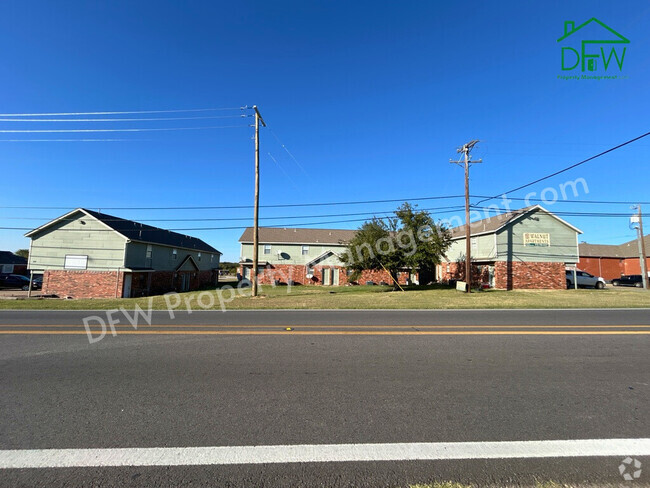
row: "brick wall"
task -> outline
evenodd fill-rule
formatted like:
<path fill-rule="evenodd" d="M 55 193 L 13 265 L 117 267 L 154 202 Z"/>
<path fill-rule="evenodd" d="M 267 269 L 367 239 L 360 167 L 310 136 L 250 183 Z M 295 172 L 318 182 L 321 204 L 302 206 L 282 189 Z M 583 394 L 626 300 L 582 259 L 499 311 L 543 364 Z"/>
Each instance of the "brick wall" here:
<path fill-rule="evenodd" d="M 303 265 L 271 265 L 265 268 L 260 267 L 258 270 L 258 282 L 261 284 L 272 284 L 274 280 L 278 280 L 282 283 L 286 284 L 289 280 L 302 285 L 322 285 L 323 267 L 318 265 L 313 268 L 313 277 L 307 278 L 307 268 Z M 372 281 L 376 284 L 383 282 L 391 284 L 393 283 L 388 273 L 383 270 L 364 270 L 356 283 L 363 285 L 368 281 Z M 339 278 L 339 285 L 345 285 L 349 283 L 348 275 L 345 268 L 324 266 L 333 270 L 334 273 L 338 272 Z M 400 284 L 406 284 L 409 276 L 409 272 L 399 272 L 397 277 Z M 240 268 L 240 273 L 243 277 L 243 268 Z"/>
<path fill-rule="evenodd" d="M 461 281 L 465 281 L 465 263 L 449 262 L 451 263 L 442 263 L 440 266 L 440 274 L 439 281 L 446 283 L 452 280 Z M 489 268 L 490 264 L 477 264 L 471 263 L 472 286 L 477 286 L 483 283 L 489 283 Z M 447 271 L 447 265 L 449 265 L 449 271 Z"/>
<path fill-rule="evenodd" d="M 124 273 L 115 271 L 60 270 L 45 270 L 43 278 L 43 294 L 54 295 L 61 297 L 86 298 L 111 298 L 120 297 L 122 292 Z"/>
<path fill-rule="evenodd" d="M 637 257 L 633 258 L 626 258 L 624 261 L 621 274 L 630 275 L 636 275 L 641 274 L 640 261 L 641 260 Z M 650 258 L 646 258 L 646 272 L 648 272 L 650 264 Z"/>
<path fill-rule="evenodd" d="M 558 262 L 505 262 L 499 261 L 495 263 L 495 288 L 511 290 L 512 289 L 566 289 L 566 281 L 565 264 Z"/>
<path fill-rule="evenodd" d="M 615 258 L 581 257 L 578 264 L 578 268 L 595 276 L 600 276 L 607 280 L 611 280 L 620 277 L 624 272 L 624 263 L 625 259 Z"/>

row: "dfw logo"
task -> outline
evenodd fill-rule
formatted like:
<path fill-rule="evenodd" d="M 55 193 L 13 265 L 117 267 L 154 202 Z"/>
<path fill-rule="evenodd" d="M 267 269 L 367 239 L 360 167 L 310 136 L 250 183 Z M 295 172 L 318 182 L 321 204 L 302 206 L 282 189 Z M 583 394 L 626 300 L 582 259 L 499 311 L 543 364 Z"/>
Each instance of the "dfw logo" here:
<path fill-rule="evenodd" d="M 606 71 L 618 67 L 618 71 L 622 71 L 627 45 L 631 42 L 629 40 L 596 18 L 592 18 L 576 27 L 574 21 L 566 21 L 564 25 L 564 35 L 556 41 L 562 43 L 561 54 L 562 71 L 570 71 L 576 69 L 579 65 L 581 73 L 586 71 L 593 72 L 598 71 L 602 68 Z"/>

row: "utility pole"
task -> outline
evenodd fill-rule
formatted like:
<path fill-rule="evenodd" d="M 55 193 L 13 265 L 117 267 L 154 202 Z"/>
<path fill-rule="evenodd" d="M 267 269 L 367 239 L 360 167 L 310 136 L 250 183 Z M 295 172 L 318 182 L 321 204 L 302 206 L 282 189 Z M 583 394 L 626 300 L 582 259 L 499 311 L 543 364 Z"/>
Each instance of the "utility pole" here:
<path fill-rule="evenodd" d="M 258 296 L 258 281 L 257 283 L 258 268 L 259 226 L 259 181 L 260 177 L 259 172 L 259 126 L 260 122 L 265 128 L 266 125 L 258 110 L 257 106 L 255 104 L 253 107 L 255 114 L 255 177 L 254 216 L 253 257 L 252 280 L 252 296 Z"/>
<path fill-rule="evenodd" d="M 465 144 L 461 147 L 457 149 L 457 153 L 463 153 L 465 158 L 457 161 L 451 159 L 450 162 L 455 164 L 464 165 L 465 181 L 465 217 L 466 239 L 466 260 L 465 265 L 466 293 L 471 293 L 471 238 L 469 200 L 469 168 L 471 164 L 482 163 L 482 159 L 476 160 L 470 160 L 470 153 L 473 148 L 479 141 L 477 140 L 473 140 L 470 142 Z"/>
<path fill-rule="evenodd" d="M 646 266 L 646 254 L 642 215 L 641 204 L 635 206 L 638 211 L 637 215 L 638 221 L 638 225 L 637 229 L 638 235 L 638 241 L 640 264 L 640 268 L 641 270 L 643 287 L 647 290 L 649 288 L 648 281 L 648 274 Z"/>

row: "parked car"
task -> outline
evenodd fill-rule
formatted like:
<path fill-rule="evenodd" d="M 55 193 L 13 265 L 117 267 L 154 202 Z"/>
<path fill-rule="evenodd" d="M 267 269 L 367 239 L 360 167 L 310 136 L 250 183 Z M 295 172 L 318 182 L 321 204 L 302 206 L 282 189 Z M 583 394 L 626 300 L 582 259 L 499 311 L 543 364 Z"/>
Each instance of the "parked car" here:
<path fill-rule="evenodd" d="M 642 275 L 623 275 L 619 278 L 612 280 L 612 286 L 632 286 L 640 288 L 643 287 Z"/>
<path fill-rule="evenodd" d="M 576 270 L 577 283 L 578 287 L 592 287 L 598 289 L 603 289 L 606 285 L 605 280 L 601 277 L 597 277 L 590 274 L 584 271 Z M 566 283 L 568 289 L 574 288 L 574 270 L 566 270 Z"/>
<path fill-rule="evenodd" d="M 29 290 L 29 285 L 30 281 L 27 277 L 20 275 L 12 274 L 0 276 L 0 288 L 18 288 L 26 291 Z M 40 289 L 40 284 L 32 283 L 32 289 Z"/>

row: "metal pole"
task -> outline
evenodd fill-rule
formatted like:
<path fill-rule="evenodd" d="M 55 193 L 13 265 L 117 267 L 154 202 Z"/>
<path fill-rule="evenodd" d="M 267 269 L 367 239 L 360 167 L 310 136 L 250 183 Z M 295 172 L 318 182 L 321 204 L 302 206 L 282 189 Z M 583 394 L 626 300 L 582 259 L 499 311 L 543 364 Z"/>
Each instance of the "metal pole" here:
<path fill-rule="evenodd" d="M 466 293 L 470 293 L 471 287 L 471 236 L 470 221 L 469 198 L 469 148 L 465 145 L 464 150 L 465 159 L 464 163 L 465 177 L 465 204 L 466 234 L 466 261 L 465 265 Z"/>
<path fill-rule="evenodd" d="M 254 208 L 253 251 L 252 285 L 252 296 L 258 296 L 258 284 L 257 280 L 258 272 L 258 258 L 259 236 L 259 182 L 260 178 L 259 169 L 259 127 L 260 121 L 265 127 L 266 125 L 258 110 L 257 106 L 253 106 L 255 114 L 255 185 Z"/>
<path fill-rule="evenodd" d="M 648 288 L 648 275 L 646 267 L 646 253 L 644 235 L 643 230 L 643 226 L 641 205 L 638 206 L 639 226 L 639 240 L 640 262 L 643 286 L 647 290 Z"/>
<path fill-rule="evenodd" d="M 33 283 L 33 270 L 30 269 L 30 276 L 28 294 L 28 298 L 32 297 L 31 296 L 32 289 Z"/>

